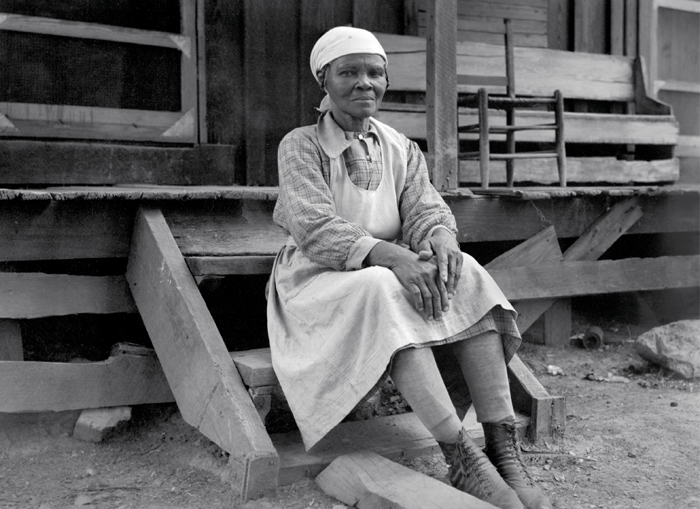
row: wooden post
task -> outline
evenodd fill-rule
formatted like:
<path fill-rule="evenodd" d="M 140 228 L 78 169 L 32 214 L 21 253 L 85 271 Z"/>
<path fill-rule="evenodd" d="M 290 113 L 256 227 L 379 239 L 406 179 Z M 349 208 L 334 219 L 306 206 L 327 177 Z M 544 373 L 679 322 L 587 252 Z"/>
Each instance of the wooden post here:
<path fill-rule="evenodd" d="M 457 189 L 458 185 L 458 156 L 459 144 L 457 128 L 458 119 L 457 110 L 456 36 L 457 32 L 457 0 L 432 0 L 427 2 L 428 6 L 426 71 L 427 85 L 426 91 L 427 113 L 427 141 L 431 164 L 430 170 L 433 185 L 439 190 Z"/>
<path fill-rule="evenodd" d="M 135 301 L 159 358 L 184 420 L 195 427 L 230 454 L 233 489 L 242 500 L 254 498 L 277 487 L 279 458 L 238 373 L 193 278 L 160 210 L 156 208 L 142 207 L 137 214 L 127 270 L 127 278 Z"/>
<path fill-rule="evenodd" d="M 0 360 L 9 361 L 23 361 L 23 353 L 21 331 L 19 321 L 13 320 L 8 320 L 0 319 Z"/>
<path fill-rule="evenodd" d="M 571 304 L 571 298 L 559 298 L 544 314 L 544 342 L 546 346 L 559 347 L 567 345 L 572 329 Z"/>

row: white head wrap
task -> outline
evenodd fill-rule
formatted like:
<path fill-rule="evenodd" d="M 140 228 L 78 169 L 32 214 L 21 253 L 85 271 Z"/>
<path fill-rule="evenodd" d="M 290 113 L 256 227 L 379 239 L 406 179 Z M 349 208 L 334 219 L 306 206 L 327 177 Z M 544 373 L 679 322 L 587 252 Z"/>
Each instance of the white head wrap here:
<path fill-rule="evenodd" d="M 319 73 L 325 65 L 338 58 L 346 55 L 362 53 L 380 55 L 388 64 L 388 59 L 382 46 L 373 34 L 367 30 L 351 27 L 334 27 L 318 39 L 312 50 L 310 58 L 310 66 L 315 79 L 321 84 Z M 330 108 L 330 100 L 327 95 L 322 102 L 320 108 L 321 112 Z"/>

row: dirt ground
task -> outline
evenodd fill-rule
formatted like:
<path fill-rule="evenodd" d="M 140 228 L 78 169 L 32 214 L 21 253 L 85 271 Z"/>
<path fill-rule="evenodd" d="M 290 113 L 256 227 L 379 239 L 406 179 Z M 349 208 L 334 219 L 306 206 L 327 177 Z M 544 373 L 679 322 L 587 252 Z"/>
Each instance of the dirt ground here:
<path fill-rule="evenodd" d="M 592 352 L 574 345 L 554 349 L 525 342 L 520 354 L 550 393 L 567 397 L 567 428 L 563 442 L 528 444 L 526 458 L 535 477 L 550 496 L 556 508 L 655 509 L 700 508 L 700 399 L 698 382 L 673 378 L 670 373 L 644 362 L 633 352 L 632 341 L 648 327 L 598 320 L 608 339 L 617 342 Z M 221 450 L 183 422 L 174 405 L 136 407 L 131 424 L 101 444 L 84 443 L 72 438 L 67 423 L 74 417 L 68 413 L 62 421 L 39 418 L 20 426 L 0 426 L 0 508 L 61 508 L 74 506 L 123 509 L 198 508 L 216 509 L 234 506 L 226 482 L 226 459 Z M 278 493 L 241 505 L 246 509 L 301 508 L 338 509 L 346 506 L 322 493 L 311 479 L 278 489 Z M 444 481 L 447 470 L 439 455 L 403 460 L 406 466 Z M 610 374 L 628 378 L 629 382 L 612 383 L 586 379 L 590 373 L 606 379 Z M 574 322 L 574 333 L 583 332 L 591 320 Z M 548 365 L 560 367 L 564 375 L 548 375 Z"/>

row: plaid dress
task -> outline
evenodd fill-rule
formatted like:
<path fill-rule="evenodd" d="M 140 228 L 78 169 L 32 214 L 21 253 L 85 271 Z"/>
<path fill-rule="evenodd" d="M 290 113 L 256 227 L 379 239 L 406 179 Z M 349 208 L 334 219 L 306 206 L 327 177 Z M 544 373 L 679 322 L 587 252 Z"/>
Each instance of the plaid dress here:
<path fill-rule="evenodd" d="M 450 210 L 429 182 L 424 160 L 417 146 L 391 128 L 371 118 L 370 133 L 344 133 L 328 113 L 316 125 L 293 130 L 279 146 L 280 194 L 274 219 L 291 234 L 289 240 L 277 256 L 271 277 L 268 298 L 268 326 L 273 366 L 302 435 L 307 451 L 348 414 L 386 371 L 395 352 L 408 347 L 432 347 L 466 339 L 491 329 L 503 334 L 506 362 L 521 344 L 513 309 L 492 278 L 473 258 L 465 254 L 459 288 L 441 321 L 426 321 L 413 307 L 411 296 L 387 267 L 363 267 L 363 260 L 380 239 L 374 238 L 371 231 L 391 231 L 393 227 L 383 216 L 399 218 L 395 227 L 396 240 L 416 250 L 418 244 L 438 227 L 456 231 Z M 395 214 L 383 214 L 382 218 L 362 211 L 376 201 L 395 204 Z"/>

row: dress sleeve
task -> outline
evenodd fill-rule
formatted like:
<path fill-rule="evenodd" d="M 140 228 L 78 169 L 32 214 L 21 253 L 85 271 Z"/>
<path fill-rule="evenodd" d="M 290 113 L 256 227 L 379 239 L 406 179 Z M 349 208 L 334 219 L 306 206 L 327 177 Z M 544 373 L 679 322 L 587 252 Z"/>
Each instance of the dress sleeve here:
<path fill-rule="evenodd" d="M 404 242 L 409 245 L 414 251 L 418 251 L 418 245 L 438 227 L 443 227 L 457 235 L 456 222 L 449 208 L 429 180 L 426 163 L 423 155 L 417 144 L 407 139 L 407 169 L 406 182 L 400 200 L 400 213 L 402 221 L 402 229 Z"/>
<path fill-rule="evenodd" d="M 275 218 L 278 223 L 290 233 L 305 256 L 319 264 L 339 270 L 348 270 L 359 268 L 364 257 L 362 253 L 367 252 L 373 247 L 371 235 L 360 227 L 337 216 L 331 192 L 323 173 L 320 149 L 310 140 L 300 137 L 295 137 L 292 133 L 284 138 L 280 144 L 278 152 L 279 182 L 280 190 Z"/>

